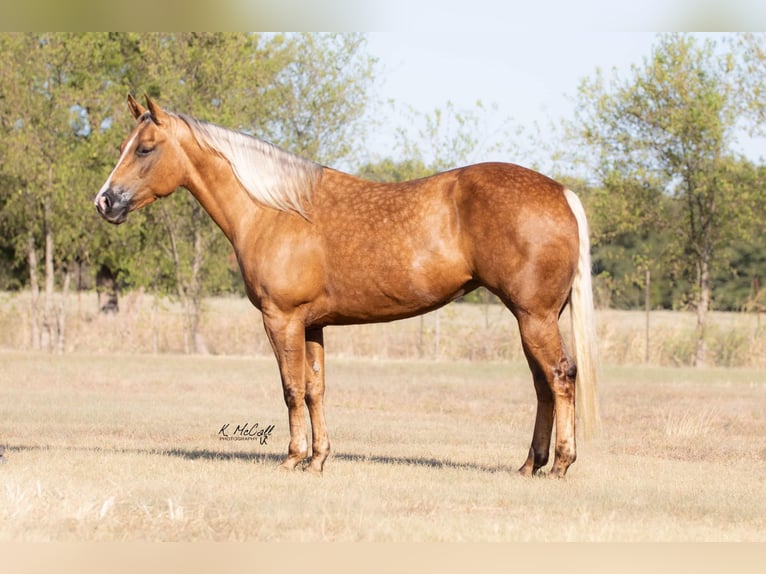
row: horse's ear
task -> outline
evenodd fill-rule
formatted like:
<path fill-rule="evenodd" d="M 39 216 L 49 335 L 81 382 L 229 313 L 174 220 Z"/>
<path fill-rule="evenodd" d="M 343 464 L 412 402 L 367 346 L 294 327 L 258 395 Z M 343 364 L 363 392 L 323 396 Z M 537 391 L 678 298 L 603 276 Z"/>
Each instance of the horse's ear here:
<path fill-rule="evenodd" d="M 146 102 L 152 119 L 157 125 L 162 125 L 168 116 L 166 112 L 158 105 L 147 95 L 145 95 Z"/>
<path fill-rule="evenodd" d="M 145 108 L 130 94 L 128 94 L 127 100 L 128 106 L 131 112 L 135 119 L 137 119 L 146 112 Z"/>

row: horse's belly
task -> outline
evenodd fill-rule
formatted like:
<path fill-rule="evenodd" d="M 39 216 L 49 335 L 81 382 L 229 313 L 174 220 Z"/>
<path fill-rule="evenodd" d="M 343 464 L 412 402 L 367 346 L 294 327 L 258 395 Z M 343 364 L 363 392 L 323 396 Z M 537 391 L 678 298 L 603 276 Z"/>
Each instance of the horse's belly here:
<path fill-rule="evenodd" d="M 478 286 L 472 283 L 470 275 L 446 265 L 426 268 L 408 268 L 386 267 L 376 273 L 372 269 L 360 270 L 328 283 L 327 298 L 325 305 L 328 323 L 343 324 L 391 321 L 424 313 L 437 308 L 463 295 Z"/>

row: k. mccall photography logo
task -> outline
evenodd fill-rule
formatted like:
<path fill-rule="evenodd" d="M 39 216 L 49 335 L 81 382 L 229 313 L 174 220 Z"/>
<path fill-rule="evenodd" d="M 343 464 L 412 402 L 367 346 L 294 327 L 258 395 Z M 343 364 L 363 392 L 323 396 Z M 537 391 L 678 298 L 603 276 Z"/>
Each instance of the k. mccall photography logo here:
<path fill-rule="evenodd" d="M 275 427 L 274 425 L 269 425 L 262 427 L 257 423 L 251 424 L 246 422 L 242 424 L 233 425 L 230 423 L 223 424 L 218 432 L 218 440 L 237 441 L 249 440 L 252 441 L 259 441 L 261 445 L 266 445 Z"/>

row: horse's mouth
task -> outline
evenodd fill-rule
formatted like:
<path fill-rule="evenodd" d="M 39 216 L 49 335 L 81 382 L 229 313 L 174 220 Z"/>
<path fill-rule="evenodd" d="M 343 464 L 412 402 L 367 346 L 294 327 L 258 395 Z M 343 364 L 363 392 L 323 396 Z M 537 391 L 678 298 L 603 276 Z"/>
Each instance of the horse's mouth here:
<path fill-rule="evenodd" d="M 117 214 L 108 214 L 100 213 L 103 218 L 108 222 L 112 224 L 117 225 L 124 223 L 127 219 L 127 211 Z"/>
<path fill-rule="evenodd" d="M 130 202 L 125 200 L 124 196 L 115 192 L 109 188 L 98 194 L 94 201 L 95 206 L 99 214 L 108 222 L 117 225 L 126 221 L 130 208 Z"/>

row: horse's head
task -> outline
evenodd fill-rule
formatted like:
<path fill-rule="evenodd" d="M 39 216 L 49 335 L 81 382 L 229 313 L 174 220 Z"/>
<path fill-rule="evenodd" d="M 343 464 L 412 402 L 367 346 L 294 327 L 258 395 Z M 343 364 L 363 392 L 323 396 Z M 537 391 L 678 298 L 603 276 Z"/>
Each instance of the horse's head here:
<path fill-rule="evenodd" d="M 147 205 L 157 199 L 168 195 L 183 184 L 184 170 L 180 165 L 183 155 L 180 145 L 174 135 L 176 118 L 163 110 L 147 96 L 148 111 L 129 95 L 128 100 L 129 109 L 137 121 L 135 128 L 121 146 L 119 161 L 95 198 L 94 203 L 99 213 L 108 221 L 115 224 L 124 223 L 129 212 Z"/>

